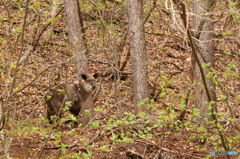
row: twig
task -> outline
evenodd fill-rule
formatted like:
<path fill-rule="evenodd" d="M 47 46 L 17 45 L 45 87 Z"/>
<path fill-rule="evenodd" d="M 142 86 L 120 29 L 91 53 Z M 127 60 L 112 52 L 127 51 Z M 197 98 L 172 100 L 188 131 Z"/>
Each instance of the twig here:
<path fill-rule="evenodd" d="M 8 98 L 10 98 L 16 94 L 22 91 L 34 82 L 41 76 L 44 72 L 53 67 L 57 67 L 55 66 L 60 65 L 68 63 L 69 62 L 65 62 L 58 64 L 54 64 L 49 66 L 41 71 L 34 79 L 27 84 L 17 91 L 12 93 Z"/>
<path fill-rule="evenodd" d="M 24 18 L 23 25 L 22 25 L 21 42 L 21 47 L 17 61 L 16 66 L 16 68 L 18 68 L 21 56 L 22 56 L 24 41 L 25 30 L 27 17 L 28 14 L 29 0 L 27 0 L 26 3 Z M 11 135 L 9 136 L 7 136 L 4 142 L 4 156 L 7 158 L 9 158 L 9 149 L 11 144 L 12 138 L 11 140 Z M 17 72 L 15 69 L 15 73 L 13 75 L 13 80 L 11 88 L 10 86 L 10 91 L 9 95 L 10 94 L 7 98 L 6 103 L 9 103 L 10 98 L 12 97 L 11 95 L 14 89 L 17 79 Z M 3 111 L 2 113 L 5 113 L 9 107 L 6 107 Z M 7 120 L 6 122 L 8 122 Z"/>
<path fill-rule="evenodd" d="M 231 118 L 234 119 L 235 117 L 234 118 L 235 114 L 230 104 L 229 103 L 228 98 L 228 94 L 227 94 L 222 86 L 223 85 L 219 85 L 221 90 L 226 96 L 226 97 L 225 101 L 227 105 L 230 112 Z M 234 123 L 235 126 L 238 131 L 239 133 L 240 131 L 240 127 L 238 123 L 237 124 L 236 120 L 229 120 Z"/>
<path fill-rule="evenodd" d="M 81 131 L 79 134 L 82 134 L 90 123 L 102 112 L 98 112 L 98 113 L 94 115 L 94 116 L 85 126 Z M 105 111 L 109 111 L 111 108 L 115 108 L 117 104 L 126 100 L 128 99 L 121 99 L 123 100 L 119 101 L 112 106 L 106 109 Z"/>
<path fill-rule="evenodd" d="M 101 78 L 99 86 L 94 96 L 94 99 L 93 99 L 95 102 L 100 92 L 102 84 L 103 84 L 103 79 L 105 78 Z M 102 76 L 104 76 L 106 74 L 107 70 L 107 68 L 106 68 Z"/>
<path fill-rule="evenodd" d="M 156 4 L 157 0 L 153 0 L 152 7 L 152 9 L 151 7 L 148 13 L 145 17 L 143 21 L 144 25 L 148 19 L 149 18 L 151 14 L 154 10 L 156 8 Z"/>
<path fill-rule="evenodd" d="M 206 77 L 204 73 L 203 66 L 202 68 L 200 60 L 197 54 L 196 45 L 193 39 L 193 36 L 191 30 L 188 28 L 186 28 L 188 37 L 190 41 L 190 43 L 192 47 L 192 52 L 195 59 L 199 68 L 201 77 L 203 81 L 204 87 L 206 91 L 208 100 L 209 102 L 214 100 L 211 95 L 210 92 L 209 88 L 207 85 L 207 81 Z M 218 123 L 218 119 L 216 114 L 215 113 L 216 109 L 216 105 L 214 105 L 211 109 L 211 115 L 212 117 L 215 122 L 216 127 L 220 138 L 223 146 L 226 152 L 227 150 L 228 152 L 229 147 L 227 143 L 227 139 L 226 138 L 223 134 L 221 130 L 219 130 Z M 181 17 L 184 22 L 185 27 L 187 27 L 187 15 L 186 11 L 187 11 L 185 3 L 179 0 L 174 0 L 175 3 L 178 4 L 179 9 L 182 11 L 181 16 Z M 230 158 L 227 154 L 227 158 L 230 159 Z"/>
<path fill-rule="evenodd" d="M 119 72 L 122 72 L 120 70 L 116 68 L 113 64 L 109 62 L 105 62 L 94 59 L 90 58 L 88 60 L 93 62 L 97 62 L 101 64 L 105 64 L 110 66 L 114 68 L 113 69 Z"/>
<path fill-rule="evenodd" d="M 110 34 L 109 30 L 108 30 L 106 25 L 104 24 L 103 19 L 99 10 L 97 6 L 97 4 L 94 4 L 96 3 L 91 0 L 90 1 L 90 3 L 92 3 L 96 9 L 99 17 L 100 19 L 100 21 L 102 25 L 109 35 L 110 35 Z"/>

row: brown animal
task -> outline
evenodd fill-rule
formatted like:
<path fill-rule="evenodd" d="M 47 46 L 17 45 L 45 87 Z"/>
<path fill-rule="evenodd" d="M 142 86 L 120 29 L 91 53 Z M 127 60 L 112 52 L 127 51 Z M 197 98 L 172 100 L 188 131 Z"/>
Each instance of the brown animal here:
<path fill-rule="evenodd" d="M 92 76 L 83 74 L 81 76 L 81 80 L 76 82 L 73 84 L 65 84 L 59 85 L 52 89 L 46 94 L 45 99 L 48 108 L 47 111 L 47 116 L 50 124 L 54 123 L 53 122 L 53 117 L 50 116 L 54 116 L 58 118 L 61 118 L 63 108 L 68 107 L 68 110 L 77 118 L 82 106 L 86 100 L 92 93 L 92 91 L 96 88 L 95 81 L 96 76 Z M 57 120 L 55 118 L 54 121 Z"/>

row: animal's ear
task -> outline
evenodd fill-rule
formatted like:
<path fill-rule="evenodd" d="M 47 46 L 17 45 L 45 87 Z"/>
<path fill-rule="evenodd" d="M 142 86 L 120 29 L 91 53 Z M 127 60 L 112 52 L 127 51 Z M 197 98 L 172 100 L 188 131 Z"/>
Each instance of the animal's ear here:
<path fill-rule="evenodd" d="M 87 80 L 88 77 L 84 74 L 81 75 L 81 76 L 83 80 Z"/>
<path fill-rule="evenodd" d="M 94 74 L 93 76 L 95 79 L 98 78 L 99 75 L 98 74 Z"/>

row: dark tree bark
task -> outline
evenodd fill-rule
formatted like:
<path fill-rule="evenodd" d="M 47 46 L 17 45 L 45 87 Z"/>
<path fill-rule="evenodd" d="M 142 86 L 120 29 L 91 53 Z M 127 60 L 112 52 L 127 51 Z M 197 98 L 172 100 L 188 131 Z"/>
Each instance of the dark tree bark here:
<path fill-rule="evenodd" d="M 80 9 L 77 0 L 64 0 L 65 9 L 67 25 L 68 29 L 70 44 L 71 42 L 72 51 L 76 53 L 76 70 L 78 75 L 83 74 L 81 73 L 87 74 L 89 71 L 87 60 L 87 49 L 86 44 L 83 37 L 82 29 L 80 28 L 84 27 L 81 25 L 80 16 Z"/>
<path fill-rule="evenodd" d="M 191 74 L 192 76 L 192 80 L 196 85 L 193 91 L 193 99 L 191 104 L 195 105 L 195 107 L 200 109 L 200 118 L 196 120 L 200 124 L 206 117 L 208 120 L 212 120 L 212 116 L 207 114 L 213 110 L 216 111 L 214 107 L 212 110 L 208 109 L 208 102 L 216 100 L 215 86 L 212 80 L 212 77 L 207 76 L 210 71 L 210 69 L 214 67 L 215 60 L 214 59 L 214 53 L 215 49 L 214 42 L 214 24 L 209 14 L 213 5 L 213 0 L 207 0 L 203 1 L 201 0 L 195 0 L 194 4 L 194 8 L 193 12 L 195 13 L 193 24 L 194 36 L 196 40 L 194 41 L 196 48 L 196 52 L 199 60 L 201 64 L 205 63 L 209 63 L 212 65 L 209 67 L 203 68 L 204 78 L 201 74 L 200 69 L 195 57 L 193 55 L 192 62 L 192 70 Z M 207 88 L 204 85 L 205 81 Z M 210 91 L 205 90 L 207 89 Z"/>
<path fill-rule="evenodd" d="M 81 80 L 81 74 L 89 74 L 89 70 L 87 56 L 87 48 L 86 44 L 84 40 L 83 32 L 83 23 L 81 22 L 80 11 L 80 7 L 78 3 L 78 0 L 64 0 L 65 9 L 67 25 L 68 28 L 69 38 L 71 45 L 72 50 L 76 55 L 76 68 L 77 76 L 78 80 Z M 82 108 L 80 112 L 80 117 L 81 121 L 83 124 L 87 124 L 89 120 L 90 120 L 93 114 L 94 103 L 93 100 L 92 96 L 90 96 L 82 107 Z M 85 114 L 85 110 L 89 110 L 91 111 L 91 115 L 87 115 Z"/>
<path fill-rule="evenodd" d="M 133 88 L 135 107 L 135 113 L 142 112 L 149 113 L 149 111 L 146 107 L 145 105 L 139 106 L 137 106 L 137 103 L 141 102 L 145 99 L 149 97 L 149 88 L 148 81 L 147 62 L 146 52 L 145 39 L 144 31 L 143 14 L 143 7 L 142 0 L 127 0 L 127 5 L 129 24 L 129 38 L 130 44 L 131 62 L 132 76 Z"/>

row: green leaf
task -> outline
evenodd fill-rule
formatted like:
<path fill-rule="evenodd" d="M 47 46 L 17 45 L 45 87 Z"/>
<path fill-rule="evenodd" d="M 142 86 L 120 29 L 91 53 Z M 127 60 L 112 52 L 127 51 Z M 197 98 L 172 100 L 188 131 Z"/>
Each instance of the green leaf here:
<path fill-rule="evenodd" d="M 108 151 L 108 149 L 109 145 L 104 145 L 99 148 L 104 151 Z"/>
<path fill-rule="evenodd" d="M 230 31 L 225 31 L 227 32 L 222 32 L 222 35 L 227 36 L 231 36 L 232 34 L 232 32 Z"/>
<path fill-rule="evenodd" d="M 236 7 L 237 3 L 238 2 L 231 2 L 233 3 L 229 3 L 229 6 L 232 8 Z"/>
<path fill-rule="evenodd" d="M 77 121 L 77 117 L 71 114 L 69 116 L 72 121 Z"/>
<path fill-rule="evenodd" d="M 128 143 L 133 141 L 133 139 L 126 137 L 124 137 L 122 141 L 125 142 L 127 142 Z"/>
<path fill-rule="evenodd" d="M 67 150 L 66 146 L 67 148 L 67 145 L 65 144 L 61 144 L 61 152 L 64 154 L 66 154 Z"/>
<path fill-rule="evenodd" d="M 239 94 L 235 97 L 238 99 L 240 99 L 240 94 Z"/>
<path fill-rule="evenodd" d="M 223 52 L 227 55 L 231 55 L 231 52 L 229 51 L 224 50 Z"/>
<path fill-rule="evenodd" d="M 220 95 L 220 100 L 226 100 L 227 98 L 228 97 L 224 95 Z"/>
<path fill-rule="evenodd" d="M 91 158 L 92 154 L 90 151 L 86 151 L 88 152 L 83 152 L 82 155 L 84 158 L 84 159 L 88 159 Z"/>
<path fill-rule="evenodd" d="M 72 104 L 72 101 L 66 101 L 65 104 L 67 107 L 64 107 L 69 109 L 70 106 L 71 108 Z"/>
<path fill-rule="evenodd" d="M 90 123 L 90 126 L 95 127 L 99 127 L 100 126 L 100 122 L 98 121 L 94 121 Z"/>
<path fill-rule="evenodd" d="M 58 89 L 57 88 L 58 94 L 65 94 L 67 92 L 63 89 Z"/>
<path fill-rule="evenodd" d="M 111 134 L 113 135 L 109 138 L 113 141 L 115 141 L 118 137 L 119 136 L 115 134 Z"/>
<path fill-rule="evenodd" d="M 11 64 L 10 67 L 12 69 L 16 69 L 18 67 L 14 64 Z"/>
<path fill-rule="evenodd" d="M 48 100 L 52 98 L 52 96 L 46 96 L 46 100 Z"/>
<path fill-rule="evenodd" d="M 101 108 L 94 108 L 94 111 L 99 112 L 103 111 L 105 109 Z"/>
<path fill-rule="evenodd" d="M 85 110 L 85 114 L 88 115 L 92 114 L 91 113 L 91 111 L 89 110 Z"/>
<path fill-rule="evenodd" d="M 207 68 L 211 66 L 211 63 L 202 63 L 202 67 L 205 68 Z"/>

